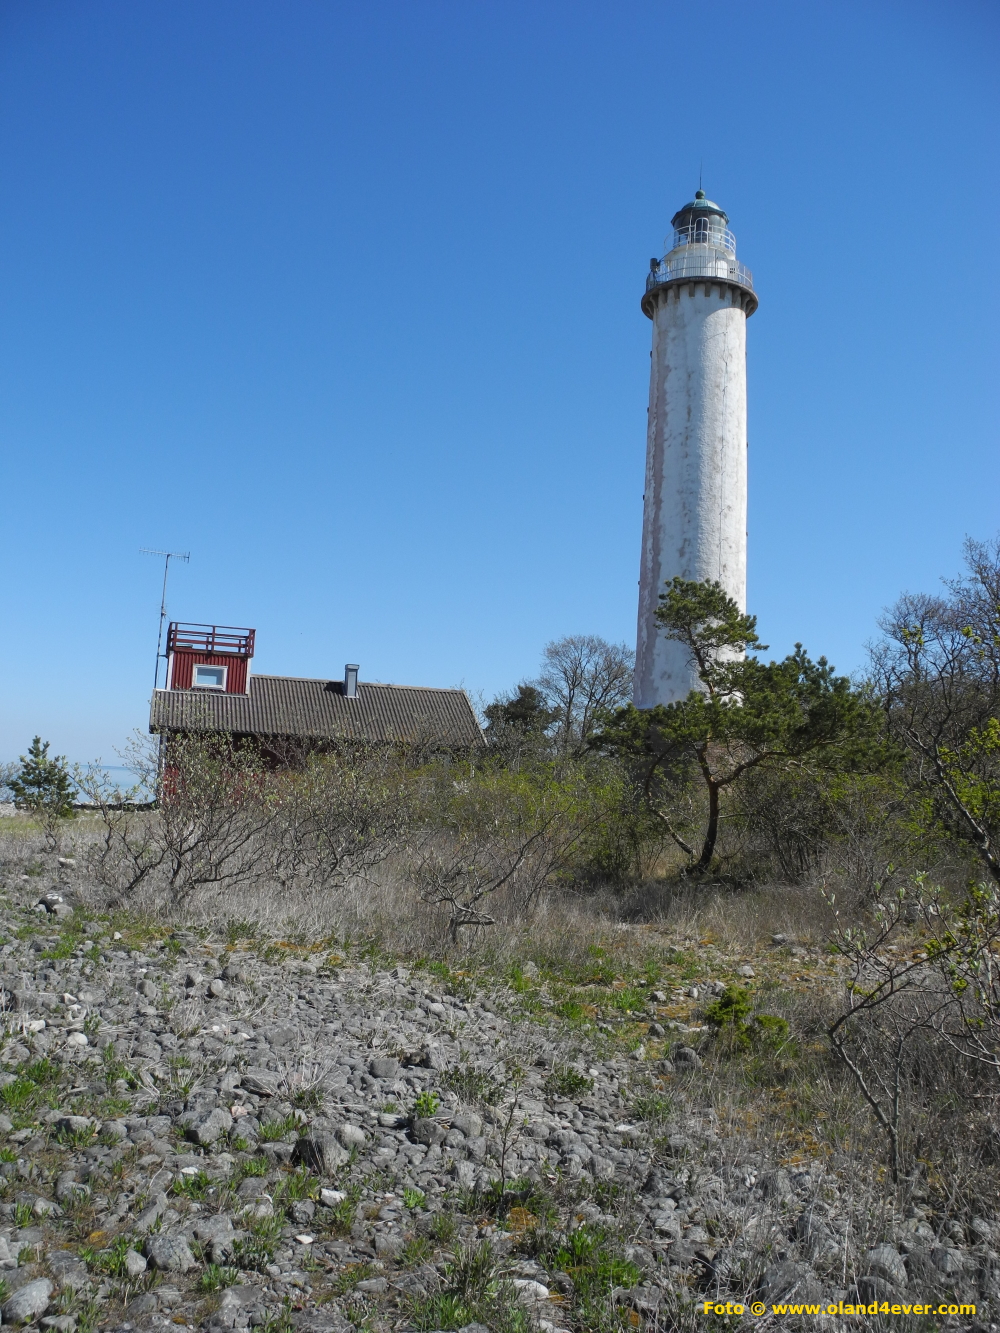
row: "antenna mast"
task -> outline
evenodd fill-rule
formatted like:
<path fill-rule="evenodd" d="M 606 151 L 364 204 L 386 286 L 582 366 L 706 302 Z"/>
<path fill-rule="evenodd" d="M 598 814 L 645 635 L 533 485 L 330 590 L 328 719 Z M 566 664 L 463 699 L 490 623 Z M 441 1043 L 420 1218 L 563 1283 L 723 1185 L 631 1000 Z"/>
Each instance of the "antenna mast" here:
<path fill-rule="evenodd" d="M 162 644 L 164 624 L 166 615 L 166 592 L 170 558 L 179 559 L 188 564 L 190 557 L 190 553 L 170 552 L 141 547 L 139 553 L 165 557 L 164 576 L 162 590 L 157 649 L 154 676 L 154 692 L 158 687 L 159 662 L 164 655 L 162 651 Z"/>

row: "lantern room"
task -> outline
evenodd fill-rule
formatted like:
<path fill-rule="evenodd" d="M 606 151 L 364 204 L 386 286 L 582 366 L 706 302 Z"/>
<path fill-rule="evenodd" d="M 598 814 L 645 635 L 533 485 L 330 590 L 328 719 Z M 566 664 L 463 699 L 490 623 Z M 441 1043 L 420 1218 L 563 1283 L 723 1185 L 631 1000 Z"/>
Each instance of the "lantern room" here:
<path fill-rule="evenodd" d="M 250 664 L 254 653 L 255 630 L 223 626 L 170 622 L 167 636 L 167 690 L 195 690 L 216 693 L 245 695 L 249 693 Z"/>

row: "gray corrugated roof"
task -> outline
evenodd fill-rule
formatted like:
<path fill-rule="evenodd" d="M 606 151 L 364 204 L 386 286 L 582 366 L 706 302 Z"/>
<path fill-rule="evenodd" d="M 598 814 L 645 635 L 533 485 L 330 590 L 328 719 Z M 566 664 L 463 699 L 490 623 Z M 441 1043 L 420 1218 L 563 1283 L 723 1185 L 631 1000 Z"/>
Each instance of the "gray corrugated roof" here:
<path fill-rule="evenodd" d="M 343 694 L 343 682 L 251 674 L 248 695 L 225 694 L 206 690 L 156 690 L 151 704 L 150 731 L 207 732 L 222 731 L 237 735 L 321 739 L 361 739 L 371 741 L 419 741 L 461 746 L 481 745 L 484 740 L 470 702 L 464 690 L 359 683 L 357 697 L 350 699 Z"/>

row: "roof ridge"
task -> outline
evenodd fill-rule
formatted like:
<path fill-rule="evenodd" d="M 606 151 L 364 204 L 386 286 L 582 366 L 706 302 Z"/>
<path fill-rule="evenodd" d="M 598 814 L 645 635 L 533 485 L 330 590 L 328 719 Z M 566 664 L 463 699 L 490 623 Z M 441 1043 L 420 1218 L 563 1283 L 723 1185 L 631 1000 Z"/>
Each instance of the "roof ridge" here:
<path fill-rule="evenodd" d="M 357 689 L 370 688 L 421 691 L 429 691 L 438 693 L 468 694 L 463 687 L 445 687 L 402 685 L 388 682 L 379 682 L 367 680 L 359 680 Z M 266 680 L 297 681 L 321 684 L 344 684 L 343 679 L 334 677 L 330 678 L 295 677 L 254 672 L 250 671 L 249 680 Z"/>

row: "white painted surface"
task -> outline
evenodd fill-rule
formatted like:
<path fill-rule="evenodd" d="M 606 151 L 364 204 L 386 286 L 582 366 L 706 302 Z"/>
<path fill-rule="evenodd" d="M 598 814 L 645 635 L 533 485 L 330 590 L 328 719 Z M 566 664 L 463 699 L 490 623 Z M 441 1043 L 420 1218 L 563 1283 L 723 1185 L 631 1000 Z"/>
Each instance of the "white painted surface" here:
<path fill-rule="evenodd" d="M 746 320 L 738 289 L 724 282 L 702 280 L 680 283 L 659 291 L 654 318 L 634 701 L 641 709 L 682 699 L 699 683 L 683 647 L 664 638 L 654 615 L 665 583 L 677 575 L 690 580 L 718 580 L 744 611 L 746 600 L 747 442 L 746 372 Z M 688 253 L 710 247 L 689 246 Z"/>

